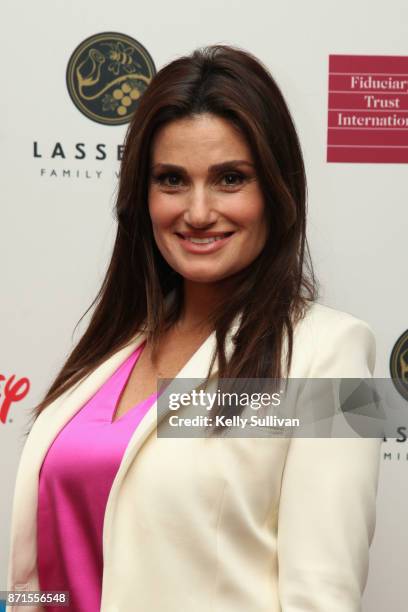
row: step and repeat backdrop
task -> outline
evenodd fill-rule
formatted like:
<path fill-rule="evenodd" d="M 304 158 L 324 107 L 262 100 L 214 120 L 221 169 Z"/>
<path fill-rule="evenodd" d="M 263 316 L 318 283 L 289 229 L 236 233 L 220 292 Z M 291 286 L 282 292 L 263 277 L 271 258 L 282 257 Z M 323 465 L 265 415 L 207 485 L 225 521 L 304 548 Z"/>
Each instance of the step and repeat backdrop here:
<path fill-rule="evenodd" d="M 408 224 L 408 46 L 407 41 L 408 5 L 401 0 L 384 3 L 316 0 L 312 2 L 207 2 L 137 3 L 124 0 L 119 3 L 43 0 L 34 4 L 6 3 L 3 7 L 2 37 L 1 156 L 2 191 L 0 232 L 0 461 L 2 493 L 0 511 L 0 590 L 5 590 L 13 487 L 30 410 L 41 398 L 88 322 L 89 313 L 76 325 L 98 292 L 111 252 L 115 228 L 113 212 L 125 132 L 132 115 L 156 71 L 167 62 L 200 46 L 217 43 L 234 44 L 252 52 L 268 66 L 287 99 L 302 143 L 309 184 L 309 244 L 321 289 L 319 302 L 351 313 L 369 323 L 377 337 L 376 377 L 400 378 L 398 393 L 408 402 L 407 228 Z M 364 612 L 406 611 L 406 553 L 408 542 L 408 431 L 402 422 L 382 444 L 377 523 L 364 602 Z"/>

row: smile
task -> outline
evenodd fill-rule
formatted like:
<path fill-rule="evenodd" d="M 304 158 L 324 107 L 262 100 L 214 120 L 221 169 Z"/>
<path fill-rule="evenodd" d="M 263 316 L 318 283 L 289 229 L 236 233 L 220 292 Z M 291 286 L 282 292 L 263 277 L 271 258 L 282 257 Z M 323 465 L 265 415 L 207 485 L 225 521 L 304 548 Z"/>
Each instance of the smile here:
<path fill-rule="evenodd" d="M 203 237 L 184 236 L 178 233 L 176 235 L 180 243 L 185 250 L 191 253 L 211 253 L 220 249 L 231 239 L 235 232 L 225 232 L 218 235 Z"/>

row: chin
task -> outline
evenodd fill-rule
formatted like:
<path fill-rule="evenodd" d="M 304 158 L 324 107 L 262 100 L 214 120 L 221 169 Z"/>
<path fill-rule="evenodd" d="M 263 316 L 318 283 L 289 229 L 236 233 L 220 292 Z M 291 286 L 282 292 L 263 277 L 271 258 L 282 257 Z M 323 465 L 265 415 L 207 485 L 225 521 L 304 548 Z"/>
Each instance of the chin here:
<path fill-rule="evenodd" d="M 234 272 L 212 273 L 208 270 L 202 271 L 194 271 L 180 270 L 179 272 L 182 277 L 186 280 L 193 282 L 202 283 L 215 283 L 224 280 L 233 275 Z"/>

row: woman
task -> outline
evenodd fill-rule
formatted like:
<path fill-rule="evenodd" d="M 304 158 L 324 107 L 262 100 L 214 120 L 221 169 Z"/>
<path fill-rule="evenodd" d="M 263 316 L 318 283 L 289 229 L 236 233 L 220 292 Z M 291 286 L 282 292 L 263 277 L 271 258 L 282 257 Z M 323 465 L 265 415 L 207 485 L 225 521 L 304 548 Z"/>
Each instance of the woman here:
<path fill-rule="evenodd" d="M 306 184 L 302 154 L 291 116 L 277 84 L 256 57 L 236 48 L 216 44 L 176 60 L 160 70 L 144 94 L 127 132 L 117 203 L 118 228 L 112 258 L 88 328 L 40 404 L 21 457 L 14 496 L 8 587 L 70 591 L 70 610 L 113 612 L 245 611 L 324 612 L 360 610 L 374 528 L 380 439 L 261 439 L 212 436 L 200 438 L 157 438 L 157 378 L 294 378 L 371 377 L 375 364 L 375 340 L 367 323 L 319 303 L 305 236 Z"/>

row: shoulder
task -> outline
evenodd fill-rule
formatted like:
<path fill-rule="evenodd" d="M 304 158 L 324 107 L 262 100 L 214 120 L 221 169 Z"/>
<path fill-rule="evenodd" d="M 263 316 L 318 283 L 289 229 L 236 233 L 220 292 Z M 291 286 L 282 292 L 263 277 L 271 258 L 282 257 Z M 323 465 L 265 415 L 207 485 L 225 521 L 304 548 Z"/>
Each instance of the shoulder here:
<path fill-rule="evenodd" d="M 374 332 L 368 323 L 350 313 L 327 306 L 317 302 L 310 302 L 302 319 L 295 325 L 293 350 L 294 354 L 307 354 L 309 376 L 314 377 L 368 377 L 373 373 L 375 365 L 376 344 Z"/>
<path fill-rule="evenodd" d="M 337 309 L 315 301 L 313 302 L 309 302 L 303 321 L 305 322 L 317 322 L 322 325 L 326 325 L 331 327 L 352 325 L 358 323 L 369 327 L 368 323 L 365 321 L 348 312 Z"/>

